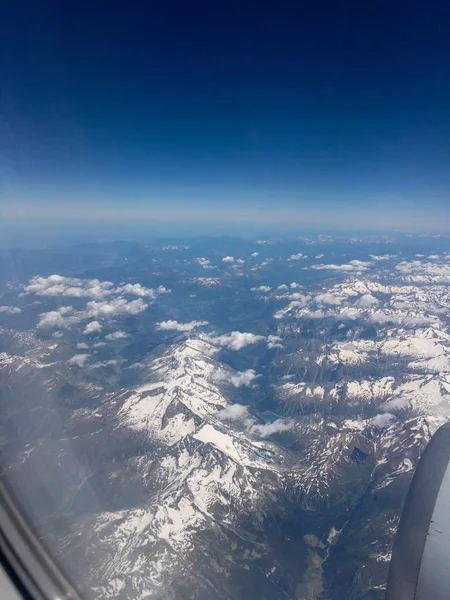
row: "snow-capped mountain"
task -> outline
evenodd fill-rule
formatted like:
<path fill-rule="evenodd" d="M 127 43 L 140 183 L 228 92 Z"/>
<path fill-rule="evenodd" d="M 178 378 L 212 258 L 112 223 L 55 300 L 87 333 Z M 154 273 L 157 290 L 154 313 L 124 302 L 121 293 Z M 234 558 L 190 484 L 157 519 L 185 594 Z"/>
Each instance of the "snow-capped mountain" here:
<path fill-rule="evenodd" d="M 49 480 L 49 490 L 60 515 L 52 544 L 59 548 L 56 557 L 69 570 L 84 593 L 98 597 L 177 597 L 224 598 L 250 586 L 264 597 L 295 597 L 297 587 L 312 590 L 326 588 L 325 568 L 333 569 L 329 550 L 338 551 L 341 528 L 347 532 L 369 487 L 382 488 L 413 468 L 420 444 L 414 443 L 415 454 L 408 459 L 404 457 L 405 442 L 398 427 L 389 429 L 383 434 L 369 421 L 314 416 L 293 419 L 285 433 L 291 440 L 290 452 L 258 434 L 258 416 L 247 410 L 236 418 L 227 399 L 234 370 L 218 361 L 218 347 L 198 336 L 178 343 L 149 357 L 144 365 L 146 380 L 138 388 L 106 396 L 93 408 L 71 407 L 66 419 L 72 429 L 67 439 L 32 441 L 20 463 L 11 467 L 20 480 L 51 452 L 57 454 L 59 468 L 73 469 L 69 487 L 58 492 Z M 48 371 L 45 389 L 49 392 L 56 384 L 58 365 L 43 366 L 38 359 L 3 357 L 3 370 L 9 377 L 26 367 Z M 320 577 L 307 567 L 312 556 L 321 561 Z M 419 436 L 410 426 L 401 433 L 410 442 Z M 84 458 L 79 450 L 83 444 L 92 449 Z M 48 517 L 35 523 L 42 532 Z M 280 543 L 291 549 L 285 555 L 279 551 Z M 295 570 L 292 566 L 292 552 L 299 558 Z M 377 560 L 373 551 L 366 559 Z M 420 432 L 421 445 L 427 437 Z M 350 493 L 348 481 L 354 482 Z"/>
<path fill-rule="evenodd" d="M 4 473 L 44 543 L 85 597 L 178 599 L 241 598 L 307 598 L 313 600 L 382 600 L 392 544 L 401 508 L 416 462 L 433 432 L 448 418 L 450 358 L 448 271 L 447 254 L 430 261 L 403 260 L 398 254 L 375 254 L 337 264 L 323 262 L 323 252 L 312 256 L 292 250 L 283 259 L 252 252 L 246 260 L 225 254 L 226 262 L 196 252 L 180 266 L 168 260 L 172 281 L 159 270 L 145 285 L 125 277 L 65 275 L 35 276 L 18 288 L 32 326 L 25 330 L 12 327 L 18 308 L 4 302 L 6 325 L 0 330 L 0 381 L 2 393 L 0 435 Z M 304 273 L 321 277 L 301 282 Z M 205 269 L 215 277 L 198 277 Z M 298 280 L 285 283 L 292 272 Z"/>

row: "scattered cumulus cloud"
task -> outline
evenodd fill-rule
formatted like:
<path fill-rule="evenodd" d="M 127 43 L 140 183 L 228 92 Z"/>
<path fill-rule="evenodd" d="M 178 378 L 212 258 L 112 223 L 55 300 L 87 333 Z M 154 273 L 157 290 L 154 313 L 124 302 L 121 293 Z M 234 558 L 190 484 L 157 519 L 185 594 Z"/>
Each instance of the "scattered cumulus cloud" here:
<path fill-rule="evenodd" d="M 248 407 L 240 404 L 230 404 L 216 414 L 217 418 L 223 421 L 238 421 L 242 422 L 248 431 L 261 437 L 265 438 L 276 433 L 278 433 L 289 430 L 293 427 L 293 421 L 286 419 L 278 419 L 272 423 L 262 424 L 257 423 L 256 421 L 249 413 Z"/>
<path fill-rule="evenodd" d="M 128 335 L 126 332 L 119 330 L 114 332 L 113 332 L 105 336 L 105 339 L 111 340 L 115 340 L 124 339 L 128 337 Z"/>
<path fill-rule="evenodd" d="M 149 305 L 140 298 L 130 301 L 120 297 L 112 299 L 109 301 L 100 301 L 102 302 L 92 301 L 87 303 L 86 311 L 89 317 L 98 317 L 102 318 L 122 316 L 123 315 L 136 315 L 145 310 Z"/>
<path fill-rule="evenodd" d="M 409 399 L 405 396 L 399 396 L 401 397 L 394 398 L 388 401 L 383 404 L 382 409 L 387 411 L 390 410 L 400 410 L 408 408 L 409 404 Z"/>
<path fill-rule="evenodd" d="M 101 281 L 97 279 L 85 279 L 65 277 L 57 274 L 55 274 L 48 277 L 36 276 L 31 279 L 28 285 L 24 287 L 25 294 L 32 294 L 40 296 L 63 296 L 83 298 L 101 299 L 113 294 L 113 283 L 106 281 Z"/>
<path fill-rule="evenodd" d="M 156 288 L 158 293 L 158 294 L 162 295 L 163 294 L 171 294 L 172 292 L 171 290 L 162 285 L 160 285 Z"/>
<path fill-rule="evenodd" d="M 208 325 L 207 321 L 194 321 L 182 323 L 175 320 L 166 320 L 168 321 L 163 321 L 156 324 L 156 328 L 160 330 L 175 330 L 185 332 L 191 331 L 195 328 L 202 326 Z"/>
<path fill-rule="evenodd" d="M 22 308 L 10 306 L 0 306 L 0 313 L 13 314 L 18 314 L 22 312 L 21 309 Z"/>
<path fill-rule="evenodd" d="M 450 265 L 445 263 L 428 262 L 424 262 L 417 260 L 411 261 L 402 261 L 395 267 L 407 280 L 416 283 L 429 283 L 450 284 Z"/>
<path fill-rule="evenodd" d="M 231 256 L 226 256 L 222 258 L 222 262 L 227 263 L 233 263 L 235 259 Z"/>
<path fill-rule="evenodd" d="M 249 414 L 248 407 L 240 404 L 230 404 L 216 414 L 217 418 L 221 420 L 237 421 L 246 420 L 249 418 Z"/>
<path fill-rule="evenodd" d="M 372 260 L 377 261 L 384 261 L 396 258 L 396 255 L 388 254 L 381 255 L 377 255 L 371 254 L 370 257 Z"/>
<path fill-rule="evenodd" d="M 259 424 L 253 425 L 250 429 L 251 433 L 255 433 L 264 438 L 274 434 L 289 430 L 293 427 L 293 422 L 286 419 L 279 419 L 271 423 L 263 424 Z"/>
<path fill-rule="evenodd" d="M 264 260 L 258 265 L 256 265 L 250 269 L 252 270 L 250 271 L 255 271 L 263 269 L 273 261 L 273 259 L 272 258 L 268 258 Z"/>
<path fill-rule="evenodd" d="M 69 365 L 72 365 L 80 367 L 80 368 L 84 366 L 88 359 L 89 359 L 90 355 L 86 353 L 80 353 L 82 354 L 77 354 L 67 361 Z"/>
<path fill-rule="evenodd" d="M 251 291 L 265 292 L 269 292 L 273 289 L 270 286 L 262 285 L 258 287 L 253 287 L 252 286 Z"/>
<path fill-rule="evenodd" d="M 436 324 L 438 319 L 430 317 L 405 317 L 402 322 L 404 327 L 411 328 L 419 327 Z"/>
<path fill-rule="evenodd" d="M 355 308 L 349 307 L 351 308 L 345 308 L 337 314 L 338 319 L 349 320 L 355 320 L 361 318 L 363 314 L 361 311 Z"/>
<path fill-rule="evenodd" d="M 93 321 L 89 323 L 88 323 L 85 328 L 83 332 L 84 335 L 89 335 L 101 332 L 102 330 L 102 326 L 99 321 Z"/>
<path fill-rule="evenodd" d="M 389 425 L 391 422 L 395 417 L 392 413 L 387 412 L 376 415 L 372 420 L 371 419 L 372 424 L 376 426 L 376 427 L 383 428 Z"/>
<path fill-rule="evenodd" d="M 81 350 L 82 349 L 87 349 L 89 348 L 88 344 L 81 342 L 76 345 L 76 348 Z"/>
<path fill-rule="evenodd" d="M 326 292 L 317 295 L 314 299 L 318 304 L 334 305 L 335 306 L 339 305 L 345 300 L 344 296 L 338 295 L 330 292 Z"/>
<path fill-rule="evenodd" d="M 349 262 L 351 263 L 338 265 L 334 264 L 327 264 L 313 265 L 309 268 L 317 270 L 331 270 L 348 272 L 357 271 L 362 271 L 367 270 L 370 265 L 371 267 L 373 263 L 365 261 L 353 260 Z"/>
<path fill-rule="evenodd" d="M 303 258 L 307 258 L 301 253 L 297 253 L 299 254 L 292 254 L 288 259 L 288 261 L 298 261 L 302 259 Z"/>
<path fill-rule="evenodd" d="M 377 312 L 369 315 L 368 319 L 370 323 L 379 324 L 394 323 L 398 323 L 401 321 L 401 317 L 398 315 L 387 313 L 381 312 Z"/>
<path fill-rule="evenodd" d="M 85 279 L 65 277 L 55 274 L 48 277 L 36 276 L 31 279 L 28 285 L 24 286 L 24 294 L 32 294 L 40 296 L 65 297 L 70 297 L 88 300 L 85 308 L 76 311 L 71 307 L 62 307 L 57 310 L 40 314 L 38 328 L 64 328 L 90 318 L 103 319 L 114 318 L 125 315 L 137 315 L 148 307 L 148 303 L 162 294 L 170 293 L 170 290 L 161 285 L 155 289 L 145 287 L 138 283 L 132 284 L 125 284 L 115 287 L 113 283 L 96 279 Z M 137 299 L 127 299 L 127 296 L 137 296 Z M 67 317 L 69 310 L 72 314 Z"/>
<path fill-rule="evenodd" d="M 73 307 L 69 306 L 65 306 L 58 309 L 54 311 L 50 311 L 46 313 L 42 313 L 39 318 L 38 328 L 55 328 L 59 329 L 68 327 L 72 322 L 74 318 L 66 316 L 73 311 Z"/>
<path fill-rule="evenodd" d="M 323 254 L 319 254 L 315 256 L 315 259 L 321 260 L 320 259 L 324 258 L 325 255 Z"/>
<path fill-rule="evenodd" d="M 251 255 L 251 257 L 255 257 L 254 258 L 258 256 L 259 256 L 259 252 L 253 252 Z"/>
<path fill-rule="evenodd" d="M 147 288 L 138 283 L 134 284 L 129 283 L 118 287 L 116 291 L 121 294 L 127 294 L 134 295 L 140 297 L 147 297 L 151 299 L 155 299 L 158 295 L 157 291 L 151 288 Z"/>
<path fill-rule="evenodd" d="M 89 365 L 89 370 L 93 369 L 102 368 L 110 366 L 114 366 L 117 365 L 117 360 L 112 359 L 110 360 L 104 361 L 100 361 L 95 363 L 90 366 Z"/>
<path fill-rule="evenodd" d="M 215 379 L 221 381 L 225 381 L 230 382 L 233 386 L 237 388 L 243 386 L 248 386 L 256 379 L 260 376 L 253 369 L 249 369 L 242 372 L 237 372 L 232 374 L 220 372 L 216 375 Z"/>
<path fill-rule="evenodd" d="M 212 338 L 212 340 L 214 343 L 227 348 L 230 350 L 237 351 L 243 348 L 248 345 L 254 344 L 263 340 L 264 340 L 264 336 L 252 334 L 253 333 L 243 332 L 233 331 L 233 332 Z"/>
<path fill-rule="evenodd" d="M 267 346 L 269 349 L 278 348 L 282 348 L 284 347 L 282 343 L 281 342 L 283 341 L 281 337 L 276 335 L 269 335 L 267 339 Z"/>
<path fill-rule="evenodd" d="M 199 257 L 194 259 L 202 268 L 207 269 L 215 269 L 216 267 L 211 265 L 209 260 L 203 257 Z"/>
<path fill-rule="evenodd" d="M 163 286 L 159 286 L 156 290 L 152 288 L 148 288 L 138 283 L 134 284 L 123 284 L 115 288 L 113 282 L 105 281 L 101 281 L 97 279 L 90 279 L 70 278 L 55 274 L 48 277 L 35 276 L 30 281 L 28 285 L 24 287 L 25 293 L 43 296 L 66 296 L 82 298 L 90 298 L 96 300 L 101 300 L 113 295 L 133 295 L 155 299 L 159 294 L 171 292 Z"/>
<path fill-rule="evenodd" d="M 370 294 L 364 294 L 356 301 L 354 305 L 359 308 L 369 308 L 375 306 L 379 304 L 379 300 L 377 298 Z"/>
<path fill-rule="evenodd" d="M 331 316 L 335 313 L 326 312 L 322 310 L 319 309 L 317 310 L 306 313 L 307 317 L 313 319 L 322 319 L 329 316 Z"/>

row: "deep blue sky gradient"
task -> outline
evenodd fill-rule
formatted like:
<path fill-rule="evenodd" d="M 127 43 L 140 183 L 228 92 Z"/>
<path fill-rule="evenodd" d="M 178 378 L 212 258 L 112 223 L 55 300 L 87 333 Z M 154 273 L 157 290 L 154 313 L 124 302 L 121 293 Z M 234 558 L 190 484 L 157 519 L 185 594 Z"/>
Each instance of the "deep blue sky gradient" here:
<path fill-rule="evenodd" d="M 258 219 L 262 213 L 266 221 L 281 211 L 285 218 L 333 219 L 335 214 L 358 224 L 374 219 L 400 224 L 403 218 L 419 225 L 425 218 L 441 227 L 450 220 L 450 9 L 448 0 L 326 1 L 280 3 L 162 2 L 33 1 L 5 0 L 1 10 L 0 199 L 3 216 L 70 216 L 110 218 L 175 218 L 178 213 L 196 218 Z"/>

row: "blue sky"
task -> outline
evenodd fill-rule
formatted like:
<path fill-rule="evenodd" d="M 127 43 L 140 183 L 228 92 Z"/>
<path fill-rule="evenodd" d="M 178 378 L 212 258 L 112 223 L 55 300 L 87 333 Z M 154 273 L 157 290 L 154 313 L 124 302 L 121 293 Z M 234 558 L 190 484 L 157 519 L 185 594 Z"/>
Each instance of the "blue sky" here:
<path fill-rule="evenodd" d="M 1 44 L 5 62 L 0 129 L 0 208 L 3 219 L 145 220 L 170 222 L 307 224 L 446 229 L 450 221 L 450 35 L 450 6 L 442 0 L 362 3 L 319 1 L 312 3 L 233 5 L 229 3 L 9 2 Z"/>

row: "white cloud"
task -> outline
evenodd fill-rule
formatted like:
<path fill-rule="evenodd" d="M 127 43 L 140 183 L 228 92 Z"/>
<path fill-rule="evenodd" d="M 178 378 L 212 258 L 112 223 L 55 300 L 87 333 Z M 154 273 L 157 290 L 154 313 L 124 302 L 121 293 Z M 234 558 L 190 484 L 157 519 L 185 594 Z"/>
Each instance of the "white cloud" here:
<path fill-rule="evenodd" d="M 371 420 L 372 424 L 376 426 L 376 427 L 383 428 L 389 425 L 390 423 L 395 417 L 394 415 L 388 412 L 384 413 L 382 413 L 377 415 L 373 418 Z"/>
<path fill-rule="evenodd" d="M 0 313 L 14 314 L 18 314 L 21 313 L 21 308 L 17 307 L 9 306 L 0 306 Z"/>
<path fill-rule="evenodd" d="M 112 319 L 124 315 L 137 315 L 148 307 L 148 302 L 163 294 L 172 293 L 162 285 L 155 289 L 145 287 L 138 283 L 134 284 L 124 284 L 115 288 L 112 282 L 90 279 L 70 278 L 55 274 L 48 277 L 34 276 L 24 288 L 24 294 L 33 294 L 43 296 L 68 296 L 83 299 L 90 299 L 84 309 L 79 310 L 67 317 L 66 313 L 74 311 L 72 307 L 62 307 L 57 310 L 41 314 L 37 327 L 42 328 L 65 328 L 69 326 L 91 318 L 102 319 Z M 134 300 L 128 300 L 123 296 L 139 296 Z"/>
<path fill-rule="evenodd" d="M 249 416 L 248 411 L 248 407 L 240 404 L 230 404 L 216 414 L 216 417 L 221 420 L 227 420 L 234 421 L 247 420 Z"/>
<path fill-rule="evenodd" d="M 145 366 L 144 364 L 140 362 L 137 362 L 127 367 L 125 367 L 125 371 L 127 369 L 136 369 L 145 368 Z"/>
<path fill-rule="evenodd" d="M 288 261 L 297 261 L 305 257 L 304 256 L 302 253 L 297 253 L 299 254 L 292 254 L 288 259 Z"/>
<path fill-rule="evenodd" d="M 248 386 L 256 379 L 261 376 L 255 373 L 254 369 L 248 369 L 248 370 L 231 375 L 229 380 L 234 387 Z"/>
<path fill-rule="evenodd" d="M 403 326 L 412 328 L 424 326 L 428 325 L 432 325 L 437 323 L 437 319 L 429 317 L 405 317 L 403 320 Z"/>
<path fill-rule="evenodd" d="M 140 297 L 147 297 L 154 300 L 157 296 L 157 291 L 151 288 L 147 288 L 143 286 L 139 283 L 133 284 L 130 283 L 120 286 L 116 289 L 117 293 L 133 295 Z"/>
<path fill-rule="evenodd" d="M 398 323 L 402 320 L 398 315 L 392 314 L 383 313 L 379 312 L 380 313 L 373 313 L 369 315 L 369 322 L 378 324 L 393 323 Z"/>
<path fill-rule="evenodd" d="M 251 290 L 252 291 L 269 292 L 273 289 L 269 286 L 262 285 L 258 287 L 252 287 Z"/>
<path fill-rule="evenodd" d="M 159 285 L 157 289 L 158 294 L 170 294 L 172 293 L 171 290 L 162 285 Z"/>
<path fill-rule="evenodd" d="M 305 306 L 308 299 L 309 301 L 309 296 L 304 296 L 301 294 L 296 293 L 288 295 L 288 298 L 291 298 L 291 296 L 295 296 L 295 300 L 291 302 L 285 307 L 279 310 L 274 314 L 274 318 L 279 319 L 287 315 L 295 317 L 299 317 L 301 311 Z"/>
<path fill-rule="evenodd" d="M 251 271 L 257 271 L 263 269 L 273 261 L 273 259 L 271 258 L 266 258 L 268 259 L 264 259 L 259 265 L 255 265 L 255 266 L 251 268 Z"/>
<path fill-rule="evenodd" d="M 281 337 L 276 335 L 269 335 L 267 339 L 267 346 L 269 349 L 278 348 L 282 348 L 284 347 L 281 342 L 283 341 Z"/>
<path fill-rule="evenodd" d="M 194 259 L 197 263 L 205 269 L 214 269 L 217 267 L 210 265 L 210 260 L 207 259 L 203 257 L 199 257 Z"/>
<path fill-rule="evenodd" d="M 334 314 L 329 312 L 325 312 L 322 310 L 317 310 L 306 313 L 307 318 L 317 319 L 321 319 L 332 315 Z"/>
<path fill-rule="evenodd" d="M 114 317 L 127 314 L 132 315 L 136 315 L 145 310 L 149 305 L 140 298 L 130 301 L 120 297 L 112 299 L 109 301 L 100 301 L 102 302 L 92 301 L 87 303 L 86 311 L 87 317 L 98 317 L 103 318 L 110 317 Z"/>
<path fill-rule="evenodd" d="M 446 264 L 441 264 L 433 262 L 423 262 L 416 260 L 412 261 L 403 261 L 395 266 L 396 270 L 400 272 L 409 281 L 417 283 L 429 283 L 450 284 L 450 265 Z"/>
<path fill-rule="evenodd" d="M 100 361 L 93 364 L 89 367 L 89 370 L 93 369 L 106 367 L 108 366 L 112 366 L 117 364 L 117 360 L 112 359 L 110 360 L 109 360 L 101 362 Z"/>
<path fill-rule="evenodd" d="M 55 311 L 50 311 L 46 313 L 42 313 L 39 317 L 38 328 L 64 328 L 69 326 L 73 321 L 73 317 L 68 317 L 64 316 L 67 315 L 73 311 L 73 307 L 69 306 L 64 306 Z"/>
<path fill-rule="evenodd" d="M 409 405 L 409 401 L 407 397 L 405 396 L 399 396 L 401 397 L 394 398 L 384 403 L 382 407 L 382 410 L 394 410 L 399 409 L 397 410 L 406 409 Z"/>
<path fill-rule="evenodd" d="M 379 261 L 383 261 L 392 259 L 396 257 L 396 255 L 387 254 L 383 255 L 375 255 L 371 254 L 370 257 L 372 260 Z"/>
<path fill-rule="evenodd" d="M 313 265 L 309 268 L 317 270 L 331 270 L 348 272 L 357 271 L 364 271 L 374 263 L 357 260 L 353 260 L 349 262 L 351 263 L 338 265 L 334 264 L 329 264 Z"/>
<path fill-rule="evenodd" d="M 234 257 L 230 256 L 224 256 L 226 257 L 222 258 L 222 262 L 227 263 L 231 263 L 235 261 Z"/>
<path fill-rule="evenodd" d="M 343 296 L 337 295 L 330 292 L 326 292 L 318 295 L 313 299 L 319 304 L 333 305 L 335 306 L 339 305 L 344 301 L 345 297 Z"/>
<path fill-rule="evenodd" d="M 262 437 L 267 437 L 274 434 L 289 430 L 293 427 L 293 422 L 289 420 L 285 419 L 279 419 L 273 422 L 261 425 L 253 425 L 250 429 L 251 433 L 256 433 Z"/>
<path fill-rule="evenodd" d="M 214 378 L 219 381 L 226 381 L 230 383 L 237 388 L 243 386 L 249 386 L 256 378 L 260 377 L 253 369 L 249 369 L 242 372 L 237 372 L 234 374 L 219 372 Z"/>
<path fill-rule="evenodd" d="M 105 336 L 105 339 L 111 340 L 115 340 L 127 338 L 128 336 L 128 334 L 126 332 L 122 331 L 118 330 L 120 331 L 116 331 Z"/>
<path fill-rule="evenodd" d="M 169 320 L 157 323 L 156 324 L 156 328 L 162 330 L 176 330 L 184 332 L 190 331 L 197 327 L 208 325 L 207 321 L 194 321 L 183 323 L 179 322 L 175 320 Z"/>
<path fill-rule="evenodd" d="M 81 342 L 82 343 L 78 343 L 76 346 L 77 349 L 87 349 L 89 348 L 88 344 Z"/>
<path fill-rule="evenodd" d="M 263 336 L 250 333 L 244 332 L 233 331 L 233 332 L 216 337 L 210 339 L 215 343 L 221 346 L 226 347 L 231 350 L 237 351 L 243 348 L 248 345 L 257 343 L 265 338 Z"/>
<path fill-rule="evenodd" d="M 359 308 L 367 308 L 375 306 L 379 304 L 379 300 L 377 298 L 370 294 L 363 294 L 354 304 L 355 306 Z"/>
<path fill-rule="evenodd" d="M 277 287 L 277 290 L 281 291 L 285 291 L 289 290 L 289 288 L 286 284 L 282 284 Z"/>
<path fill-rule="evenodd" d="M 254 252 L 250 255 L 255 258 L 255 257 L 259 256 L 259 252 Z"/>
<path fill-rule="evenodd" d="M 355 320 L 362 317 L 362 312 L 359 310 L 355 308 L 345 308 L 337 314 L 338 319 L 351 320 Z"/>
<path fill-rule="evenodd" d="M 315 256 L 315 259 L 320 259 L 324 258 L 325 255 L 323 254 L 319 254 Z"/>
<path fill-rule="evenodd" d="M 98 333 L 102 330 L 102 326 L 99 321 L 93 321 L 89 323 L 88 323 L 85 328 L 83 332 L 84 335 L 88 335 L 96 333 Z"/>
<path fill-rule="evenodd" d="M 239 264 L 245 264 L 245 260 L 241 258 L 240 258 L 235 261 Z"/>
<path fill-rule="evenodd" d="M 369 261 L 363 261 L 354 259 L 356 260 L 350 260 L 350 265 L 351 265 L 358 268 L 364 267 L 363 268 L 367 267 L 372 266 L 373 263 Z"/>
<path fill-rule="evenodd" d="M 422 271 L 425 264 L 420 261 L 402 261 L 395 267 L 396 269 L 397 270 L 404 274 L 410 274 L 415 272 L 416 271 Z"/>
<path fill-rule="evenodd" d="M 258 424 L 249 414 L 248 407 L 237 403 L 228 405 L 216 414 L 217 418 L 223 421 L 242 421 L 244 425 L 250 432 L 258 435 L 264 438 L 277 433 L 289 430 L 293 427 L 293 421 L 286 419 L 278 419 L 272 423 L 262 424 Z"/>
<path fill-rule="evenodd" d="M 35 276 L 30 281 L 28 285 L 24 287 L 25 293 L 43 296 L 58 296 L 62 295 L 72 297 L 101 299 L 113 294 L 113 283 L 106 281 L 100 281 L 97 279 L 90 279 L 70 278 L 55 274 L 48 277 Z"/>
<path fill-rule="evenodd" d="M 86 353 L 81 353 L 83 354 L 77 354 L 67 361 L 69 365 L 74 365 L 79 367 L 83 367 L 87 360 L 89 359 L 90 355 Z"/>

